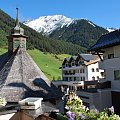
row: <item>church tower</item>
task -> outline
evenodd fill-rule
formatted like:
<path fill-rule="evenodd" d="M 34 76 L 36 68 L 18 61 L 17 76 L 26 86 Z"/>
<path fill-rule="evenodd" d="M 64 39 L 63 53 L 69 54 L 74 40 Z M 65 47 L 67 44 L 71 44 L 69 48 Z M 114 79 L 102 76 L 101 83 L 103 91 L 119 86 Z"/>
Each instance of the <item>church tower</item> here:
<path fill-rule="evenodd" d="M 8 51 L 9 53 L 13 53 L 16 49 L 20 48 L 24 50 L 26 50 L 26 40 L 28 37 L 29 36 L 25 36 L 24 33 L 24 29 L 20 27 L 20 25 L 18 15 L 18 8 L 16 8 L 17 12 L 16 18 L 16 22 L 15 26 L 11 31 L 10 35 L 8 37 L 7 35 L 8 41 Z"/>

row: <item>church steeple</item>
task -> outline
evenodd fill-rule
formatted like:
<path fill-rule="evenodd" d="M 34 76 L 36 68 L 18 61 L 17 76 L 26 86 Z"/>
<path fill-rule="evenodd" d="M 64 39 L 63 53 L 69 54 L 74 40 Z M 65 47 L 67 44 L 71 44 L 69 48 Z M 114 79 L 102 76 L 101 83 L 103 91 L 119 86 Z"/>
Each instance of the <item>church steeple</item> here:
<path fill-rule="evenodd" d="M 15 27 L 11 30 L 11 34 L 20 34 L 24 35 L 24 29 L 20 27 L 19 18 L 18 19 L 19 15 L 18 16 L 19 12 L 18 14 L 18 8 L 16 8 L 17 13 L 16 16 L 16 20 Z"/>
<path fill-rule="evenodd" d="M 11 31 L 11 33 L 8 37 L 8 52 L 10 52 L 10 53 L 15 51 L 18 47 L 24 50 L 26 50 L 26 38 L 28 38 L 28 36 L 25 36 L 24 33 L 24 29 L 20 27 L 19 19 L 19 15 L 18 8 L 16 8 L 17 13 L 16 16 L 16 21 L 15 26 Z"/>
<path fill-rule="evenodd" d="M 19 26 L 20 27 L 18 15 L 19 13 L 18 12 L 18 8 L 16 8 L 17 12 L 16 19 L 16 26 Z"/>

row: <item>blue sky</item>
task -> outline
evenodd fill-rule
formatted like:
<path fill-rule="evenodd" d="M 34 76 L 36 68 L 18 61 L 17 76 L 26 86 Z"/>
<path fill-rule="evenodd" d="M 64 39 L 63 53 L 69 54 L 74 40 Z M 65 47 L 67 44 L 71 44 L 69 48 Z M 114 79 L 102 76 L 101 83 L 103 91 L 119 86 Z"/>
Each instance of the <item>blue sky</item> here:
<path fill-rule="evenodd" d="M 11 17 L 15 18 L 16 14 L 16 9 L 14 8 L 18 7 L 20 9 L 19 14 L 20 12 L 20 20 L 22 21 L 30 19 L 34 19 L 39 17 L 42 16 L 50 15 L 59 14 L 65 15 L 66 17 L 75 18 L 77 19 L 84 18 L 89 20 L 100 26 L 105 27 L 105 28 L 108 27 L 120 28 L 120 0 L 5 0 L 0 0 L 0 8 L 11 16 Z"/>

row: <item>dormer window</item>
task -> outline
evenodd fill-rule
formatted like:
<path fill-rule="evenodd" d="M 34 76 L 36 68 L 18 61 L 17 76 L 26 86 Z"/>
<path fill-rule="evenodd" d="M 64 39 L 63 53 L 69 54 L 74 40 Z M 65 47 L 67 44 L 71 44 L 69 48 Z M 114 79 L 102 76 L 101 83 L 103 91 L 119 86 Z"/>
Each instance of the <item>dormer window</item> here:
<path fill-rule="evenodd" d="M 81 59 L 79 62 L 79 65 L 83 65 L 84 63 L 83 59 L 82 61 Z"/>
<path fill-rule="evenodd" d="M 108 54 L 108 59 L 110 59 L 114 58 L 114 54 L 112 53 L 113 54 Z"/>
<path fill-rule="evenodd" d="M 74 66 L 75 65 L 73 61 L 71 64 L 71 66 Z"/>
<path fill-rule="evenodd" d="M 67 62 L 65 66 L 68 67 L 68 63 Z"/>

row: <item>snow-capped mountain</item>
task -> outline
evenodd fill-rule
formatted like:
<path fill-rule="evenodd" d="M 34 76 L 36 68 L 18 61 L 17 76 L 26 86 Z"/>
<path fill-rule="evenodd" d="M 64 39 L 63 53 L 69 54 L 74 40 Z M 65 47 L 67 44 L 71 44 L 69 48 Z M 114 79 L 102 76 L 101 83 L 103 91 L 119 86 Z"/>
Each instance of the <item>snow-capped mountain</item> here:
<path fill-rule="evenodd" d="M 24 24 L 30 27 L 39 32 L 42 32 L 48 34 L 52 33 L 52 31 L 53 31 L 59 27 L 61 27 L 61 28 L 66 25 L 67 26 L 69 26 L 74 20 L 70 18 L 68 18 L 62 15 L 54 15 L 50 16 L 44 16 L 40 17 L 37 19 L 30 21 L 25 22 Z"/>
<path fill-rule="evenodd" d="M 64 26 L 68 27 L 70 24 L 76 24 L 76 20 L 83 20 L 81 19 L 75 19 L 67 18 L 66 16 L 62 15 L 50 15 L 52 16 L 48 15 L 50 16 L 42 16 L 36 19 L 30 21 L 24 22 L 24 24 L 30 27 L 38 32 L 43 32 L 43 33 L 48 35 L 52 33 L 52 32 L 58 28 L 62 28 Z M 90 21 L 85 19 L 82 19 L 88 22 L 91 26 L 96 27 L 97 27 L 97 25 Z M 117 29 L 113 28 L 106 28 L 107 31 L 111 32 Z"/>
<path fill-rule="evenodd" d="M 38 32 L 42 32 L 49 35 L 50 34 L 55 30 L 60 27 L 61 29 L 63 26 L 67 26 L 67 28 L 70 24 L 75 23 L 76 20 L 81 20 L 79 19 L 75 19 L 67 18 L 66 16 L 62 15 L 52 15 L 50 16 L 44 16 L 40 17 L 37 19 L 30 21 L 24 22 L 24 24 L 30 27 Z M 89 22 L 88 23 L 94 27 L 96 27 L 96 25 L 90 21 L 89 20 L 85 20 Z"/>

